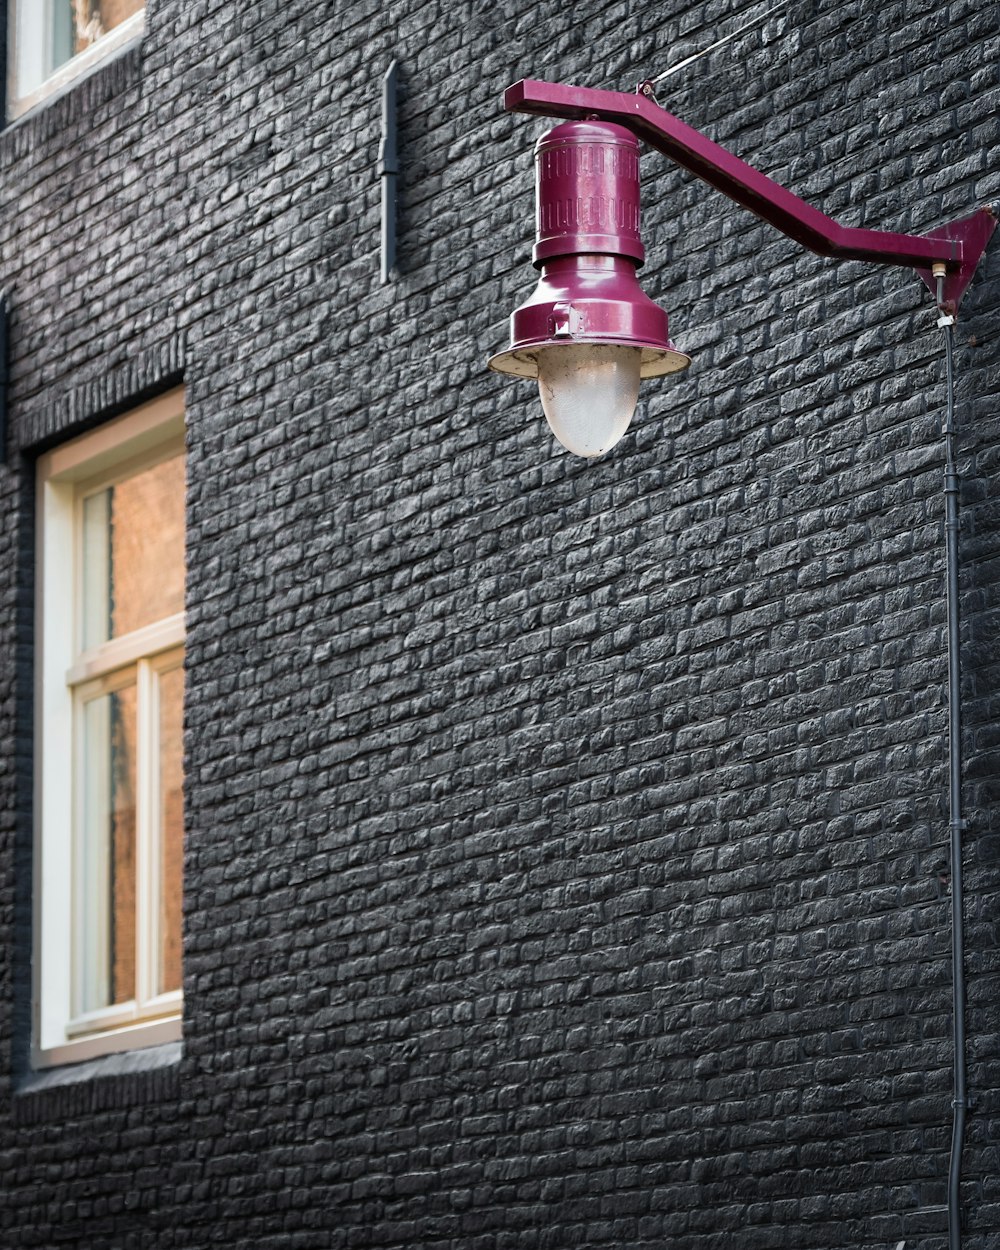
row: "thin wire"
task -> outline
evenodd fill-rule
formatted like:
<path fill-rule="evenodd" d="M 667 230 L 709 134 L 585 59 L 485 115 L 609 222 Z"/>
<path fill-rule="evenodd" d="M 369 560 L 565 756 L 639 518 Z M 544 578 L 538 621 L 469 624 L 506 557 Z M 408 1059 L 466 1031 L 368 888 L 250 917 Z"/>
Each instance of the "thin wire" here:
<path fill-rule="evenodd" d="M 701 57 L 713 51 L 735 37 L 762 23 L 770 16 L 785 8 L 785 4 L 778 4 L 718 40 L 707 47 L 675 64 L 656 77 L 649 80 L 650 84 L 656 84 L 687 66 Z"/>

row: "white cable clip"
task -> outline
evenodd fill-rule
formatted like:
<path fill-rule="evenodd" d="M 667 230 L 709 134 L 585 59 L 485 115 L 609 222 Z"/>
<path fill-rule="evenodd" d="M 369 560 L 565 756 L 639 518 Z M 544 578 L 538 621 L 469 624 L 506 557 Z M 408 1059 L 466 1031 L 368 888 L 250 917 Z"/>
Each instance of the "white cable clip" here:
<path fill-rule="evenodd" d="M 936 324 L 940 328 L 956 325 L 956 319 L 954 315 L 949 313 L 941 312 Z"/>

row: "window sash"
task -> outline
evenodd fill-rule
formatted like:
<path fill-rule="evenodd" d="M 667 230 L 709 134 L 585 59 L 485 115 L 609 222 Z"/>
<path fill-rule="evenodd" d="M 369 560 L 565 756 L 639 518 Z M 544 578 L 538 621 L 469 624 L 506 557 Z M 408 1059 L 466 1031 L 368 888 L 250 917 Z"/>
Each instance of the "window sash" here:
<path fill-rule="evenodd" d="M 177 646 L 78 683 L 73 690 L 75 759 L 73 840 L 72 1011 L 66 1030 L 69 1036 L 109 1029 L 176 1011 L 181 1003 L 181 991 L 159 991 L 161 945 L 160 914 L 162 843 L 160 808 L 162 798 L 159 677 L 183 666 L 183 646 Z M 90 885 L 83 870 L 81 846 L 86 824 L 85 752 L 86 746 L 82 726 L 84 707 L 94 700 L 134 685 L 136 690 L 135 831 L 135 994 L 131 999 L 87 1010 L 82 1009 L 85 970 L 81 963 L 85 947 L 82 931 L 85 905 L 83 894 Z M 107 890 L 103 921 L 108 924 L 116 903 Z"/>
<path fill-rule="evenodd" d="M 144 657 L 149 657 L 173 648 L 182 643 L 185 635 L 185 613 L 179 613 L 81 653 L 76 661 L 66 672 L 66 684 L 71 687 L 105 676 Z"/>
<path fill-rule="evenodd" d="M 179 1015 L 182 1005 L 182 992 L 178 990 L 155 996 L 141 1003 L 136 999 L 114 1005 L 110 1007 L 76 1015 L 66 1023 L 67 1038 L 86 1038 L 97 1034 L 120 1030 L 132 1024 L 152 1022 Z"/>

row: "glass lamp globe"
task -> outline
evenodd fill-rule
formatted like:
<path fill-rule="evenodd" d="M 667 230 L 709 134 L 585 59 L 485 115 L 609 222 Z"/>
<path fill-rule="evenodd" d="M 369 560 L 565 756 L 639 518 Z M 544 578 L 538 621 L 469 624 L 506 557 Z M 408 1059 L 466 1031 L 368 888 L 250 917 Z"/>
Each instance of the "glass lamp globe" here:
<path fill-rule="evenodd" d="M 556 439 L 570 452 L 588 458 L 600 456 L 612 448 L 627 431 L 638 400 L 642 349 L 638 347 L 577 342 L 547 346 L 537 352 L 537 376 L 542 407 L 549 426 Z"/>

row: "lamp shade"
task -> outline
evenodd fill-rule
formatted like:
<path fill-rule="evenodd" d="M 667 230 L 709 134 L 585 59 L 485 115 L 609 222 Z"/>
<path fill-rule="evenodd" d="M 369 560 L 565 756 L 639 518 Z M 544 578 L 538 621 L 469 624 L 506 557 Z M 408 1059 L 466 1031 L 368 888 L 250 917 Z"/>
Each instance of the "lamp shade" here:
<path fill-rule="evenodd" d="M 585 121 L 559 124 L 540 139 L 536 147 L 537 239 L 532 257 L 541 277 L 531 298 L 511 315 L 511 346 L 488 361 L 493 370 L 539 381 L 544 410 L 555 435 L 574 453 L 592 456 L 602 454 L 624 434 L 635 406 L 639 378 L 657 376 L 686 368 L 691 361 L 669 341 L 667 314 L 643 293 L 635 272 L 645 257 L 639 231 L 639 143 L 627 129 L 612 123 Z"/>

